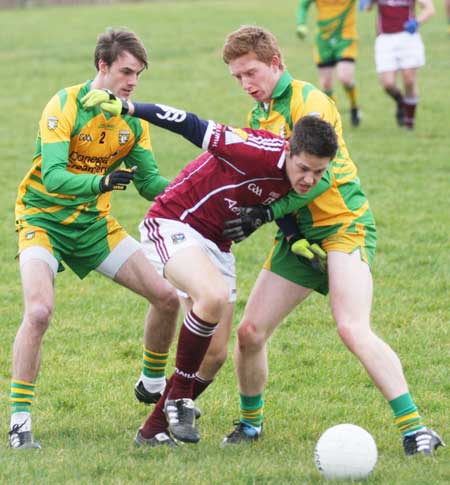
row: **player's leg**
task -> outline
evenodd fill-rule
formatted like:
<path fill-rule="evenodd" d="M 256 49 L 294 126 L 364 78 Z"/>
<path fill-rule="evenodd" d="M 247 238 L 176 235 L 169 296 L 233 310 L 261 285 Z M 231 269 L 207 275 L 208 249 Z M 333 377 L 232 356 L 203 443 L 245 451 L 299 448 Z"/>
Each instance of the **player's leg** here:
<path fill-rule="evenodd" d="M 38 375 L 40 363 L 40 351 L 43 337 L 49 325 L 54 305 L 54 278 L 58 268 L 58 260 L 46 249 L 35 245 L 20 252 L 20 268 L 24 299 L 24 313 L 23 320 L 16 335 L 13 350 L 12 374 L 10 400 L 11 404 L 10 443 L 11 448 L 40 448 L 39 444 L 33 440 L 31 429 L 31 407 L 35 390 L 35 382 Z"/>
<path fill-rule="evenodd" d="M 355 79 L 355 62 L 351 59 L 341 59 L 337 65 L 337 78 L 341 83 L 349 99 L 350 103 L 351 122 L 352 126 L 359 126 L 361 119 L 361 115 L 358 102 L 358 94 Z"/>
<path fill-rule="evenodd" d="M 206 389 L 213 381 L 215 377 L 225 362 L 228 354 L 228 344 L 230 337 L 232 327 L 234 308 L 234 304 L 229 303 L 224 311 L 208 348 L 207 352 L 195 377 L 193 388 L 193 394 L 192 398 L 195 399 L 206 390 Z"/>
<path fill-rule="evenodd" d="M 380 338 L 371 329 L 370 321 L 373 287 L 372 278 L 369 266 L 361 258 L 359 249 L 351 254 L 334 251 L 328 251 L 328 261 L 330 300 L 333 316 L 336 322 L 339 335 L 344 343 L 349 349 L 360 361 L 375 384 L 389 402 L 394 412 L 397 424 L 405 437 L 404 440 L 405 452 L 410 453 L 412 445 L 416 445 L 417 450 L 430 454 L 434 448 L 441 444 L 440 438 L 422 424 L 422 420 L 410 395 L 400 360 L 394 351 Z M 428 447 L 423 446 L 420 450 L 418 441 L 424 438 L 429 437 Z"/>
<path fill-rule="evenodd" d="M 407 69 L 401 69 L 401 75 L 402 75 L 405 93 L 404 100 L 404 125 L 405 129 L 410 130 L 414 129 L 416 109 L 418 104 L 417 74 L 416 73 L 417 69 L 413 68 Z"/>
<path fill-rule="evenodd" d="M 380 83 L 386 94 L 390 96 L 396 103 L 396 118 L 398 126 L 403 126 L 404 109 L 403 102 L 403 95 L 396 83 L 396 74 L 400 67 L 398 60 L 398 53 L 397 53 L 399 38 L 398 34 L 381 34 L 376 38 L 375 45 L 375 58 L 376 70 L 378 74 Z"/>
<path fill-rule="evenodd" d="M 263 411 L 263 391 L 267 380 L 268 370 L 266 343 L 275 329 L 286 316 L 302 301 L 310 294 L 311 290 L 296 284 L 264 268 L 259 275 L 250 295 L 237 333 L 238 339 L 236 344 L 234 356 L 240 396 L 240 420 L 233 432 L 224 438 L 223 446 L 233 445 L 257 439 L 262 431 Z"/>
<path fill-rule="evenodd" d="M 333 93 L 333 79 L 334 69 L 335 69 L 334 65 L 319 65 L 318 68 L 319 80 L 319 84 L 322 91 L 330 97 L 336 102 L 336 98 Z"/>
<path fill-rule="evenodd" d="M 143 369 L 135 387 L 135 392 L 137 399 L 146 404 L 156 403 L 164 390 L 166 383 L 165 371 L 170 347 L 175 335 L 179 305 L 178 296 L 174 287 L 166 280 L 161 277 L 146 257 L 142 250 L 138 249 L 129 256 L 114 276 L 114 281 L 142 296 L 148 300 L 150 304 L 145 320 L 144 329 Z"/>

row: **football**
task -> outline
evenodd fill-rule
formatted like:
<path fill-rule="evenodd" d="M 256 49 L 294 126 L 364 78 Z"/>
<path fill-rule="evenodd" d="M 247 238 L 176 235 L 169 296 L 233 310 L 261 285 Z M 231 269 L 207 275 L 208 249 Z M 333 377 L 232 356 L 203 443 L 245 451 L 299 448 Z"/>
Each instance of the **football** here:
<path fill-rule="evenodd" d="M 353 424 L 339 424 L 328 429 L 322 434 L 317 443 L 315 448 L 314 455 L 315 463 L 318 469 L 325 478 L 337 480 L 354 480 L 365 479 L 373 470 L 376 464 L 378 455 L 375 441 L 371 434 L 364 429 Z"/>

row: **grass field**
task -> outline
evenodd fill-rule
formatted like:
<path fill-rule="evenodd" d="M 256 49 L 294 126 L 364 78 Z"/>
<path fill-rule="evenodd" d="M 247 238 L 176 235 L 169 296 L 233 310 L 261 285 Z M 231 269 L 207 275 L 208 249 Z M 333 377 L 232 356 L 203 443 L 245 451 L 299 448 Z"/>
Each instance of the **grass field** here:
<path fill-rule="evenodd" d="M 233 81 L 220 57 L 225 34 L 247 22 L 269 27 L 278 37 L 291 75 L 316 83 L 317 74 L 311 59 L 311 38 L 302 44 L 294 37 L 296 0 L 280 3 L 267 0 L 179 0 L 95 7 L 40 8 L 1 12 L 0 55 L 3 88 L 0 95 L 0 156 L 4 167 L 0 200 L 1 259 L 0 410 L 0 483 L 38 483 L 311 484 L 322 482 L 313 462 L 314 443 L 325 429 L 337 423 L 352 422 L 368 429 L 378 442 L 379 462 L 368 484 L 450 484 L 449 450 L 441 450 L 435 459 L 405 459 L 388 405 L 338 338 L 329 311 L 327 299 L 315 295 L 289 316 L 270 342 L 271 372 L 266 394 L 266 438 L 253 447 L 221 450 L 219 444 L 238 415 L 238 398 L 231 357 L 214 384 L 198 401 L 204 412 L 200 425 L 203 439 L 197 446 L 184 446 L 177 450 L 134 450 L 132 439 L 149 411 L 134 400 L 133 385 L 140 371 L 142 326 L 146 302 L 94 273 L 81 283 L 69 270 L 57 277 L 56 313 L 45 339 L 42 364 L 33 411 L 34 432 L 45 448 L 39 452 L 11 452 L 7 447 L 11 346 L 22 315 L 22 295 L 17 265 L 13 210 L 18 184 L 30 165 L 39 116 L 47 100 L 59 89 L 94 77 L 92 57 L 97 34 L 109 26 L 128 26 L 146 41 L 151 59 L 150 72 L 143 74 L 135 99 L 160 102 L 193 111 L 204 117 L 243 126 L 252 102 Z M 375 289 L 372 326 L 398 351 L 416 401 L 426 421 L 450 441 L 449 220 L 448 84 L 450 68 L 450 46 L 442 4 L 437 2 L 438 15 L 422 28 L 427 48 L 427 66 L 419 73 L 421 98 L 416 132 L 406 133 L 395 126 L 393 103 L 382 93 L 375 75 L 373 59 L 374 14 L 359 15 L 360 49 L 357 69 L 364 119 L 357 131 L 350 127 L 346 98 L 338 87 L 344 122 L 344 135 L 376 217 L 379 231 L 378 252 L 374 269 Z M 237 325 L 254 280 L 270 246 L 274 228 L 266 227 L 236 248 L 239 290 L 235 321 Z M 152 140 L 162 174 L 172 177 L 199 151 L 183 140 L 154 127 Z M 132 235 L 138 236 L 137 225 L 149 205 L 132 190 L 114 195 L 113 213 Z"/>

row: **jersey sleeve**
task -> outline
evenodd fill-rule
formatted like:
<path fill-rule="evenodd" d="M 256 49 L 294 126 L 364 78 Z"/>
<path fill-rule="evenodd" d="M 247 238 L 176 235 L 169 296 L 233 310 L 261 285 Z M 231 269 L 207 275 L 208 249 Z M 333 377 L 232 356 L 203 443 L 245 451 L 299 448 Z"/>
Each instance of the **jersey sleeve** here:
<path fill-rule="evenodd" d="M 126 163 L 127 167 L 137 166 L 137 170 L 133 181 L 139 193 L 148 200 L 152 200 L 165 189 L 169 183 L 168 179 L 160 175 L 151 145 L 149 125 L 145 122 L 139 121 L 140 125 L 140 133 L 137 142 L 127 156 Z"/>
<path fill-rule="evenodd" d="M 255 164 L 282 168 L 284 165 L 286 140 L 265 130 L 254 130 L 247 128 L 233 128 L 229 126 L 214 123 L 210 121 L 203 143 L 203 148 L 219 159 L 225 160 L 232 165 L 245 169 L 254 169 Z"/>
<path fill-rule="evenodd" d="M 42 114 L 39 125 L 42 159 L 42 180 L 46 190 L 51 193 L 56 193 L 70 195 L 85 196 L 100 193 L 99 186 L 101 176 L 86 174 L 73 174 L 67 170 L 70 140 L 76 114 L 75 101 L 67 101 L 62 109 L 60 92 L 49 101 Z"/>
<path fill-rule="evenodd" d="M 301 25 L 306 24 L 307 18 L 307 12 L 313 0 L 300 0 L 298 5 L 296 17 L 297 21 L 297 25 Z"/>
<path fill-rule="evenodd" d="M 287 193 L 286 195 L 270 205 L 272 209 L 275 220 L 296 211 L 305 206 L 313 200 L 331 187 L 331 169 L 329 168 L 318 183 L 305 194 L 299 194 L 292 190 Z"/>

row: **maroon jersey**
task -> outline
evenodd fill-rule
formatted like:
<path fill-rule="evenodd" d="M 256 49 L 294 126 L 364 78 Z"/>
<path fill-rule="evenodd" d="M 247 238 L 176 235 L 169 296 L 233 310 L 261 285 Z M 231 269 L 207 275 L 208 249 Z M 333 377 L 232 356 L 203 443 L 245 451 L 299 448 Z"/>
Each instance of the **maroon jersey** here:
<path fill-rule="evenodd" d="M 180 173 L 155 200 L 146 217 L 155 217 L 178 220 L 188 224 L 199 232 L 206 238 L 216 243 L 222 251 L 230 251 L 231 241 L 223 237 L 224 221 L 237 217 L 240 206 L 267 205 L 286 194 L 292 188 L 285 172 L 286 140 L 265 130 L 236 129 L 209 121 L 209 126 L 202 146 L 208 150 L 187 165 Z"/>
<path fill-rule="evenodd" d="M 396 33 L 404 31 L 404 25 L 407 20 L 415 18 L 415 0 L 378 0 L 378 13 L 377 28 L 378 34 L 388 33 Z"/>

